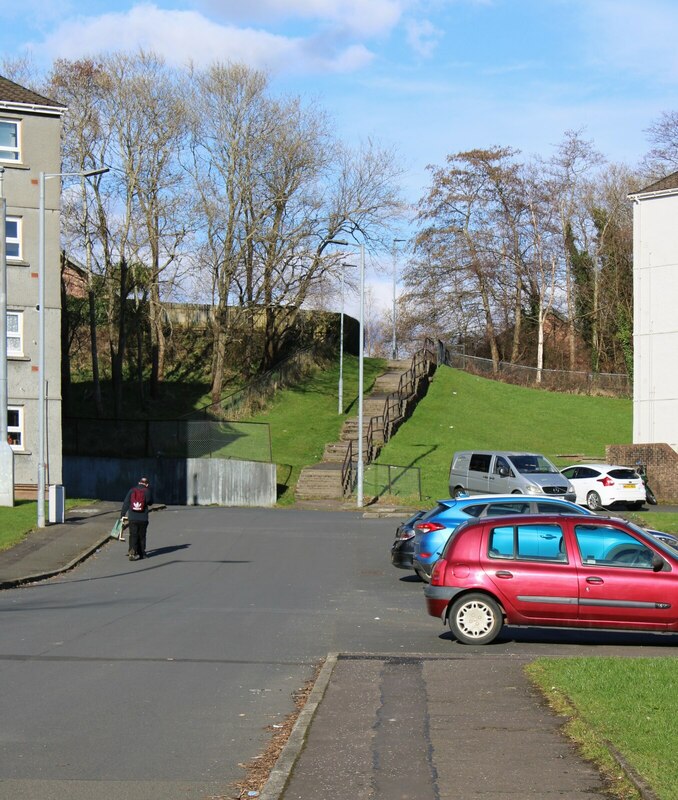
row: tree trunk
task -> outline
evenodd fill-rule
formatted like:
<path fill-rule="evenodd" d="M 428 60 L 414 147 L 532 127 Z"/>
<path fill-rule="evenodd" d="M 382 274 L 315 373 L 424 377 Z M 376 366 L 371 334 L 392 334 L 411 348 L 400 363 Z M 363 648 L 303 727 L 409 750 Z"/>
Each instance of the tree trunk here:
<path fill-rule="evenodd" d="M 123 368 L 127 334 L 126 327 L 127 279 L 127 265 L 124 257 L 120 262 L 120 271 L 119 310 L 117 344 L 116 350 L 112 346 L 111 359 L 111 364 L 113 388 L 114 410 L 114 416 L 117 420 L 122 417 L 123 399 Z"/>

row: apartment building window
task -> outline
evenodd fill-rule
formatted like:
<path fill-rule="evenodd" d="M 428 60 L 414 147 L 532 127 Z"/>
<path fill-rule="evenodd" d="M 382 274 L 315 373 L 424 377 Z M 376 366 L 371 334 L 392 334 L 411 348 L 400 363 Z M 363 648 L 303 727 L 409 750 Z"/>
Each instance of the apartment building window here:
<path fill-rule="evenodd" d="M 0 161 L 20 161 L 19 138 L 19 122 L 8 120 L 0 120 Z"/>
<path fill-rule="evenodd" d="M 6 254 L 8 259 L 15 259 L 19 260 L 22 258 L 21 249 L 21 219 L 17 217 L 12 217 L 8 216 L 6 219 Z"/>
<path fill-rule="evenodd" d="M 22 450 L 24 447 L 23 429 L 24 421 L 23 407 L 19 407 L 9 406 L 7 419 L 8 425 L 8 443 L 16 450 Z"/>
<path fill-rule="evenodd" d="M 23 312 L 11 311 L 7 311 L 7 353 L 8 357 L 20 357 L 24 355 L 23 350 Z"/>

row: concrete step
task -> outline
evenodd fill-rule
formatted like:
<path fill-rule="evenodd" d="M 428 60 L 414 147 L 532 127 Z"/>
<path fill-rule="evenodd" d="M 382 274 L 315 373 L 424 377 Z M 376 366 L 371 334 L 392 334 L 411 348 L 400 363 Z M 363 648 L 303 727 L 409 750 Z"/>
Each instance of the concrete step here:
<path fill-rule="evenodd" d="M 343 463 L 345 457 L 348 449 L 348 441 L 340 441 L 326 444 L 322 459 L 323 462 L 336 462 Z"/>
<path fill-rule="evenodd" d="M 341 464 L 327 464 L 321 463 L 302 469 L 295 491 L 295 497 L 299 499 L 324 498 L 330 499 L 342 497 Z"/>

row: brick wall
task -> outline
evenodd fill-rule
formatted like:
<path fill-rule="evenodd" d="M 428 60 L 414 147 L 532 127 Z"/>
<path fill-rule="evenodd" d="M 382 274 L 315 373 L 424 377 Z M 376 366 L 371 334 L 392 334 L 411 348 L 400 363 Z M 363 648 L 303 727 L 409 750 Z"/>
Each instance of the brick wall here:
<path fill-rule="evenodd" d="M 648 482 L 659 502 L 670 503 L 678 503 L 678 453 L 665 443 L 649 443 L 647 444 L 619 445 L 607 445 L 606 450 L 607 463 L 634 466 L 639 462 L 646 466 Z"/>

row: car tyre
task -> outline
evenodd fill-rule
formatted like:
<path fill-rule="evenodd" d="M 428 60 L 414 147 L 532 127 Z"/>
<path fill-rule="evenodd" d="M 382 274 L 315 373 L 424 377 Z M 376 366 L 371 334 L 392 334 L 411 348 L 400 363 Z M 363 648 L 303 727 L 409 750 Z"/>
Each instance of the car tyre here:
<path fill-rule="evenodd" d="M 594 511 L 598 511 L 602 509 L 602 504 L 600 496 L 596 491 L 590 491 L 587 495 L 586 504 L 589 510 Z"/>
<path fill-rule="evenodd" d="M 455 499 L 461 496 L 465 496 L 468 494 L 466 490 L 463 486 L 455 486 L 452 495 Z"/>
<path fill-rule="evenodd" d="M 499 634 L 503 626 L 503 615 L 500 607 L 497 602 L 487 595 L 479 593 L 471 593 L 463 596 L 452 604 L 448 617 L 448 622 L 451 632 L 460 643 L 482 645 L 491 643 Z"/>

